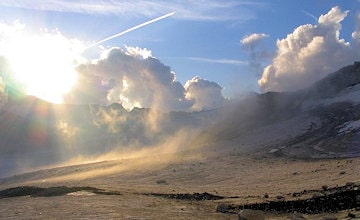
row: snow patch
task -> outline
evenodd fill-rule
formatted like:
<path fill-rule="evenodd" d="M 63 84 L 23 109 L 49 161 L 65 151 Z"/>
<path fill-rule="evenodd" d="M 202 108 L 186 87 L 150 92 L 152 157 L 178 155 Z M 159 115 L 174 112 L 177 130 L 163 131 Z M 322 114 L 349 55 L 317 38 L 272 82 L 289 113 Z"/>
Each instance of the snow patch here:
<path fill-rule="evenodd" d="M 356 85 L 348 88 L 343 91 L 336 96 L 331 98 L 321 99 L 315 99 L 304 102 L 303 107 L 303 109 L 310 109 L 316 107 L 320 105 L 324 105 L 326 106 L 334 103 L 341 102 L 350 102 L 354 104 L 360 104 L 360 83 Z"/>
<path fill-rule="evenodd" d="M 67 194 L 67 195 L 74 196 L 91 196 L 96 195 L 95 193 L 87 191 L 78 191 L 76 192 L 72 192 Z"/>
<path fill-rule="evenodd" d="M 274 148 L 269 151 L 270 154 L 273 154 L 279 151 L 281 151 L 281 150 L 286 148 L 288 146 L 284 146 L 280 147 L 278 150 L 278 148 Z"/>
<path fill-rule="evenodd" d="M 350 133 L 354 131 L 360 130 L 360 120 L 355 120 L 357 121 L 349 121 L 345 123 L 341 126 L 339 127 L 341 127 L 338 132 L 338 134 L 345 134 Z"/>

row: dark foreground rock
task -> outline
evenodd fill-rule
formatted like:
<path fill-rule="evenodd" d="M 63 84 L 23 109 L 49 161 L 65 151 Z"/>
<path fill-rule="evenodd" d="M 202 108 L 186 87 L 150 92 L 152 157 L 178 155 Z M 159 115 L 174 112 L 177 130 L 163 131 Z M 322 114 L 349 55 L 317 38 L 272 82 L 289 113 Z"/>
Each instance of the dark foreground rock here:
<path fill-rule="evenodd" d="M 263 212 L 256 210 L 245 209 L 241 211 L 240 211 L 238 216 L 238 220 L 265 220 L 265 214 Z"/>
<path fill-rule="evenodd" d="M 318 196 L 306 199 L 290 200 L 283 200 L 269 201 L 261 203 L 257 203 L 240 205 L 229 205 L 227 210 L 222 209 L 221 212 L 226 213 L 232 213 L 247 209 L 255 210 L 259 210 L 267 212 L 286 213 L 294 213 L 294 212 L 306 214 L 333 213 L 343 210 L 349 210 L 354 208 L 359 209 L 360 207 L 359 199 L 360 191 L 357 186 L 353 185 L 346 185 L 346 186 L 330 188 L 325 190 L 313 190 L 309 192 L 316 191 L 323 196 Z M 303 192 L 298 194 L 305 194 Z"/>
<path fill-rule="evenodd" d="M 226 197 L 210 194 L 206 192 L 202 193 L 184 194 L 170 194 L 154 193 L 144 194 L 147 195 L 155 196 L 172 199 L 187 200 L 193 200 L 197 201 L 208 200 L 218 200 L 223 199 Z"/>
<path fill-rule="evenodd" d="M 71 187 L 63 186 L 44 188 L 32 186 L 20 186 L 18 187 L 10 188 L 0 191 L 0 199 L 4 198 L 15 197 L 26 196 L 37 197 L 41 197 L 62 196 L 71 193 L 82 191 L 85 191 L 90 192 L 95 194 L 110 195 L 119 195 L 121 194 L 115 191 L 107 191 L 105 190 L 92 187 Z"/>
<path fill-rule="evenodd" d="M 28 196 L 36 194 L 44 190 L 43 188 L 31 186 L 22 186 L 18 187 L 10 188 L 0 191 L 0 198 L 16 197 L 21 196 Z"/>

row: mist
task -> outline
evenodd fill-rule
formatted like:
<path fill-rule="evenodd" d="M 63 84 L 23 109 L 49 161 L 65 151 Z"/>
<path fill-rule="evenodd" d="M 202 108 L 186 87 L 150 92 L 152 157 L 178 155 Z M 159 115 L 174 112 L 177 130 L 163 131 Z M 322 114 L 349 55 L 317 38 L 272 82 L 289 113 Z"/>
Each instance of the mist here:
<path fill-rule="evenodd" d="M 212 110 L 200 112 L 163 112 L 155 109 L 135 108 L 129 111 L 117 103 L 108 106 L 94 105 L 60 105 L 48 103 L 34 97 L 24 97 L 9 100 L 2 110 L 1 119 L 6 121 L 11 130 L 7 133 L 3 133 L 1 153 L 1 177 L 8 176 L 13 174 L 27 172 L 38 169 L 114 160 L 122 160 L 132 158 L 143 158 L 147 165 L 175 161 L 178 154 L 189 150 L 192 140 L 203 130 L 213 125 L 222 118 L 220 110 Z M 119 170 L 128 168 L 121 166 Z"/>

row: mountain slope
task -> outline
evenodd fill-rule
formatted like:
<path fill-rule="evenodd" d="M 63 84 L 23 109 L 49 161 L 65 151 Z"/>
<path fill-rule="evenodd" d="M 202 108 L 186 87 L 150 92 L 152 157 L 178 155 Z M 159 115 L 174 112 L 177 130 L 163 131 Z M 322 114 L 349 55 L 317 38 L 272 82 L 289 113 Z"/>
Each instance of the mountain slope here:
<path fill-rule="evenodd" d="M 314 157 L 321 158 L 359 156 L 360 152 L 359 144 L 360 136 L 360 128 L 359 124 L 360 116 L 360 62 L 355 62 L 354 64 L 343 68 L 333 73 L 306 89 L 289 93 L 270 92 L 263 94 L 253 94 L 235 106 L 233 111 L 227 118 L 201 134 L 193 143 L 197 145 L 212 143 L 221 143 L 226 142 L 230 145 L 241 147 L 249 143 L 248 139 L 264 139 L 256 143 L 266 148 L 288 156 L 305 158 Z"/>
<path fill-rule="evenodd" d="M 20 96 L 9 100 L 1 109 L 0 116 L 0 176 L 6 175 L 12 172 L 17 172 L 41 166 L 60 163 L 79 157 L 86 158 L 95 158 L 103 154 L 133 150 L 157 146 L 183 135 L 185 139 L 195 136 L 202 128 L 214 123 L 215 119 L 207 120 L 218 114 L 217 110 L 198 112 L 162 112 L 151 109 L 144 109 L 136 108 L 129 112 L 124 109 L 120 104 L 113 104 L 108 106 L 90 105 L 62 105 L 52 104 L 31 96 Z"/>
<path fill-rule="evenodd" d="M 360 86 L 360 63 L 356 62 L 333 73 L 306 89 L 295 92 L 271 92 L 263 94 L 252 94 L 238 103 L 229 104 L 219 109 L 200 112 L 163 112 L 152 109 L 142 109 L 136 108 L 128 112 L 119 103 L 108 106 L 90 105 L 57 105 L 45 102 L 34 97 L 20 96 L 11 99 L 2 107 L 0 115 L 0 164 L 0 176 L 30 168 L 60 163 L 76 158 L 93 158 L 113 152 L 135 151 L 169 144 L 178 151 L 205 146 L 238 148 L 245 152 L 255 151 L 263 153 L 275 152 L 279 155 L 307 158 L 347 157 L 359 155 Z"/>

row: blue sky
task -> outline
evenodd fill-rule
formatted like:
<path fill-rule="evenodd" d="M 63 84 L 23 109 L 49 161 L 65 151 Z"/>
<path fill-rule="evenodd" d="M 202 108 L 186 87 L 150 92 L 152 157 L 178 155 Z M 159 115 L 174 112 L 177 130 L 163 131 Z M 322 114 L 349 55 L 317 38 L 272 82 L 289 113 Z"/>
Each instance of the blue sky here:
<path fill-rule="evenodd" d="M 345 17 L 341 22 L 340 38 L 352 44 L 352 33 L 357 30 L 358 16 L 360 9 L 360 1 L 354 0 L 307 0 L 297 1 L 293 0 L 251 1 L 246 0 L 222 1 L 218 0 L 184 1 L 135 0 L 131 1 L 89 0 L 72 1 L 60 0 L 34 0 L 30 2 L 25 0 L 2 0 L 0 4 L 1 22 L 10 26 L 16 21 L 24 25 L 24 29 L 34 35 L 46 32 L 51 33 L 56 31 L 68 39 L 76 39 L 85 45 L 90 45 L 107 37 L 152 19 L 174 11 L 175 15 L 153 23 L 101 44 L 106 49 L 113 47 L 133 47 L 146 48 L 152 52 L 152 56 L 171 68 L 176 73 L 176 78 L 183 86 L 196 75 L 210 82 L 216 82 L 223 88 L 222 93 L 227 97 L 234 97 L 248 91 L 261 92 L 258 81 L 262 76 L 264 68 L 272 63 L 278 48 L 276 41 L 280 39 L 284 39 L 298 27 L 306 24 L 317 25 L 319 16 L 327 14 L 333 7 L 338 6 L 342 12 L 348 11 Z M 266 55 L 256 60 L 259 68 L 253 69 L 249 63 L 251 53 L 242 46 L 241 40 L 254 33 L 265 34 L 263 38 L 256 42 L 256 51 Z M 92 49 L 82 54 L 88 59 L 100 57 L 98 50 Z M 351 58 L 347 64 L 352 64 Z"/>

